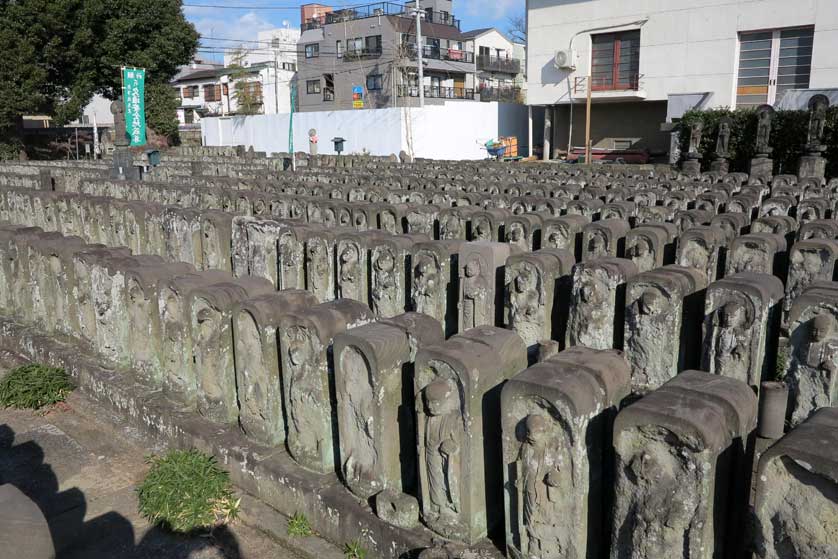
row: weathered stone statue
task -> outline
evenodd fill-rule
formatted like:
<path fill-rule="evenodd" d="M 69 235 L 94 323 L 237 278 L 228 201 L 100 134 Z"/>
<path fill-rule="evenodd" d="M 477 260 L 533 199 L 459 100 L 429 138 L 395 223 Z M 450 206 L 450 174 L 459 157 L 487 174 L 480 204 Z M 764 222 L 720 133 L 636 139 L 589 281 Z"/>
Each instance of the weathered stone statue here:
<path fill-rule="evenodd" d="M 335 256 L 336 235 L 334 231 L 324 230 L 313 231 L 306 240 L 305 247 L 305 259 L 306 287 L 321 303 L 335 300 L 336 294 L 334 260 Z"/>
<path fill-rule="evenodd" d="M 415 490 L 416 482 L 415 445 L 412 387 L 403 385 L 405 368 L 412 375 L 416 352 L 423 347 L 444 342 L 441 325 L 432 318 L 414 313 L 407 313 L 385 321 L 372 323 L 336 335 L 334 345 L 338 427 L 343 479 L 352 492 L 363 498 L 368 498 L 385 489 L 396 492 Z"/>
<path fill-rule="evenodd" d="M 772 123 L 775 111 L 770 105 L 762 105 L 756 109 L 758 122 L 757 127 L 755 151 L 760 156 L 766 157 L 771 154 L 772 150 L 770 146 L 770 138 L 772 127 Z"/>
<path fill-rule="evenodd" d="M 232 322 L 235 344 L 235 383 L 237 395 L 239 424 L 248 437 L 255 442 L 271 447 L 283 443 L 286 437 L 280 378 L 278 330 L 285 315 L 316 305 L 318 301 L 312 293 L 296 290 L 286 290 L 253 297 L 237 304 L 232 314 Z"/>
<path fill-rule="evenodd" d="M 557 249 L 542 249 L 536 252 L 513 255 L 507 260 L 505 274 L 505 324 L 520 335 L 530 351 L 531 357 L 539 342 L 555 338 L 563 339 L 563 333 L 559 327 L 566 322 L 567 305 L 560 307 L 559 301 L 567 301 L 570 289 L 570 276 L 573 265 L 573 257 L 568 251 Z"/>
<path fill-rule="evenodd" d="M 461 254 L 460 287 L 461 291 L 459 303 L 460 308 L 459 331 L 463 331 L 480 326 L 494 326 L 502 322 L 502 286 L 499 282 L 506 261 L 513 249 L 512 245 L 504 243 L 472 242 L 464 245 Z"/>
<path fill-rule="evenodd" d="M 731 132 L 731 127 L 732 123 L 730 117 L 723 117 L 719 122 L 715 154 L 718 159 L 726 159 L 729 155 L 729 144 Z"/>
<path fill-rule="evenodd" d="M 126 127 L 124 99 L 120 96 L 110 104 L 110 111 L 114 116 L 114 124 L 113 133 L 114 145 L 118 147 L 127 147 L 130 143 Z"/>
<path fill-rule="evenodd" d="M 412 256 L 412 279 L 411 296 L 412 308 L 417 312 L 431 316 L 443 324 L 447 336 L 457 332 L 458 326 L 456 296 L 459 290 L 457 286 L 459 252 L 464 242 L 458 241 L 434 241 L 414 244 Z"/>
<path fill-rule="evenodd" d="M 702 369 L 712 373 L 733 378 L 746 383 L 758 392 L 762 381 L 770 377 L 774 366 L 774 357 L 771 353 L 773 341 L 776 337 L 776 319 L 780 311 L 779 304 L 783 296 L 783 286 L 780 280 L 770 274 L 751 272 L 740 272 L 726 277 L 710 285 L 707 291 L 705 303 L 703 334 Z"/>
<path fill-rule="evenodd" d="M 790 391 L 790 418 L 792 426 L 802 423 L 819 407 L 834 406 L 838 401 L 838 327 L 836 323 L 838 312 L 834 303 L 835 291 L 831 284 L 824 284 L 823 288 L 817 285 L 809 288 L 795 301 L 790 314 L 789 323 L 791 353 L 786 376 Z"/>
<path fill-rule="evenodd" d="M 725 245 L 725 234 L 721 229 L 711 226 L 697 226 L 682 232 L 678 242 L 677 264 L 700 271 L 705 277 L 708 283 L 715 281 L 719 272 L 720 251 Z"/>
<path fill-rule="evenodd" d="M 625 303 L 625 283 L 638 272 L 633 262 L 624 259 L 612 258 L 601 258 L 577 264 L 574 268 L 566 347 L 579 345 L 595 349 L 621 349 L 623 344 L 623 318 Z"/>
<path fill-rule="evenodd" d="M 502 394 L 503 441 L 506 506 L 506 532 L 508 551 L 513 558 L 595 557 L 602 544 L 599 538 L 606 527 L 598 521 L 604 518 L 602 485 L 591 480 L 601 479 L 604 474 L 605 454 L 610 446 L 611 425 L 619 403 L 629 393 L 630 371 L 620 352 L 594 350 L 578 347 L 560 353 L 518 374 L 505 385 Z"/>
<path fill-rule="evenodd" d="M 830 104 L 829 98 L 822 94 L 817 94 L 810 99 L 808 105 L 810 116 L 809 124 L 807 134 L 807 150 L 812 153 L 819 153 L 825 150 L 823 143 L 824 135 L 826 124 L 827 110 Z"/>
<path fill-rule="evenodd" d="M 526 367 L 526 348 L 515 332 L 493 327 L 480 327 L 456 336 L 441 344 L 420 350 L 416 360 L 415 388 L 418 429 L 421 504 L 423 521 L 432 530 L 448 538 L 473 544 L 502 520 L 502 508 L 500 450 L 497 444 L 500 432 L 490 414 L 500 414 L 499 400 L 490 396 L 504 381 Z"/>
<path fill-rule="evenodd" d="M 822 94 L 817 94 L 810 99 L 808 104 L 810 115 L 809 124 L 807 132 L 806 154 L 801 157 L 798 173 L 799 179 L 814 178 L 820 182 L 824 180 L 826 169 L 826 159 L 822 156 L 827 147 L 824 143 L 824 136 L 829 105 L 829 98 Z"/>
<path fill-rule="evenodd" d="M 838 540 L 833 536 L 835 508 L 838 493 L 838 407 L 820 409 L 808 420 L 791 431 L 761 456 L 755 477 L 756 485 L 753 523 L 755 528 L 754 549 L 756 558 L 763 559 L 789 557 L 812 559 L 835 556 L 838 552 Z"/>
<path fill-rule="evenodd" d="M 714 158 L 710 166 L 710 170 L 724 175 L 728 173 L 729 169 L 728 157 L 730 156 L 729 147 L 730 138 L 731 134 L 732 122 L 729 117 L 724 117 L 719 121 L 716 145 L 715 147 Z"/>
<path fill-rule="evenodd" d="M 705 278 L 699 271 L 679 266 L 666 266 L 631 277 L 627 282 L 624 335 L 624 346 L 627 359 L 631 367 L 633 392 L 644 393 L 657 388 L 683 370 L 698 366 L 699 355 L 697 349 L 700 342 L 700 319 L 702 312 L 700 301 L 707 284 Z"/>
<path fill-rule="evenodd" d="M 748 439 L 756 426 L 757 398 L 747 384 L 699 371 L 686 371 L 677 375 L 665 385 L 622 410 L 617 416 L 614 427 L 614 447 L 616 456 L 614 522 L 611 534 L 611 559 L 645 559 L 653 557 L 669 557 L 682 559 L 711 558 L 722 553 L 722 537 L 731 522 L 738 530 L 743 529 L 733 512 L 747 505 L 749 470 L 744 459 Z"/>
<path fill-rule="evenodd" d="M 815 281 L 832 281 L 838 256 L 838 241 L 830 240 L 817 240 L 801 241 L 795 244 L 790 252 L 788 278 L 786 282 L 786 295 L 784 301 L 784 324 L 788 324 L 788 316 L 796 299 Z"/>
<path fill-rule="evenodd" d="M 752 272 L 781 275 L 781 271 L 784 266 L 786 257 L 786 242 L 784 236 L 767 233 L 755 233 L 748 235 L 742 235 L 735 238 L 731 244 L 727 254 L 726 275 L 730 275 L 741 272 Z"/>
<path fill-rule="evenodd" d="M 315 472 L 326 473 L 334 470 L 335 462 L 333 434 L 335 429 L 330 394 L 329 348 L 335 335 L 346 330 L 349 325 L 360 326 L 372 320 L 372 314 L 366 305 L 353 300 L 339 299 L 300 311 L 285 315 L 281 321 L 280 340 L 284 402 L 287 421 L 287 443 L 290 454 L 303 467 Z"/>

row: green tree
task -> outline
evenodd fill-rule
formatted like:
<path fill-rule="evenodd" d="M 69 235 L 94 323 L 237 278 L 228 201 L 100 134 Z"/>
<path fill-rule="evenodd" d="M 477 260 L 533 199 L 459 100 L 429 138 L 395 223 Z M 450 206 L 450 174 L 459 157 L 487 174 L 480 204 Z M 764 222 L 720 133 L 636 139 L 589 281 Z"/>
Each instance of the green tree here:
<path fill-rule="evenodd" d="M 96 92 L 114 100 L 121 90 L 120 67 L 127 66 L 147 68 L 147 88 L 168 83 L 181 65 L 190 61 L 197 47 L 199 34 L 184 17 L 181 0 L 0 0 L 0 41 L 4 62 L 0 66 L 0 136 L 13 139 L 21 117 L 26 114 L 48 114 L 60 125 L 78 117 Z M 163 94 L 148 98 L 147 111 L 151 117 L 172 105 Z"/>
<path fill-rule="evenodd" d="M 247 55 L 247 51 L 241 47 L 233 51 L 231 57 L 230 72 L 228 76 L 233 89 L 233 97 L 236 102 L 238 114 L 251 115 L 259 113 L 263 103 L 261 89 L 257 90 L 252 85 L 257 82 L 250 80 L 251 74 L 244 66 L 244 61 Z"/>

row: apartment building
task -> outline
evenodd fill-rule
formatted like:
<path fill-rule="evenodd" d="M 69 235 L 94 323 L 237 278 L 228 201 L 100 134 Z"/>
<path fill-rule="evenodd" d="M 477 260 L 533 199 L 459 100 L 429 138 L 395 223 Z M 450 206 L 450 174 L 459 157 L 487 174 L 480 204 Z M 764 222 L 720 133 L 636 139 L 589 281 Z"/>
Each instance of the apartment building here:
<path fill-rule="evenodd" d="M 222 67 L 196 70 L 184 73 L 171 82 L 180 99 L 180 106 L 177 111 L 179 123 L 186 127 L 199 123 L 202 118 L 208 116 L 221 116 L 241 114 L 270 114 L 290 112 L 290 85 L 293 80 L 294 72 L 289 70 L 276 71 L 272 62 L 262 62 L 243 67 Z"/>
<path fill-rule="evenodd" d="M 463 33 L 465 37 L 474 41 L 477 89 L 481 101 L 522 102 L 526 83 L 524 58 L 526 45 L 513 42 L 496 28 L 482 28 Z"/>
<path fill-rule="evenodd" d="M 677 120 L 688 108 L 745 107 L 779 103 L 787 91 L 811 88 L 833 88 L 838 86 L 838 0 L 647 0 L 641 3 L 622 0 L 587 0 L 579 3 L 562 0 L 527 0 L 528 61 L 528 104 L 546 107 L 545 145 L 551 145 L 546 155 L 555 157 L 569 146 L 584 147 L 586 97 L 590 88 L 592 103 L 591 135 L 594 148 L 621 149 L 645 148 L 654 153 L 665 153 L 669 147 L 669 134 L 662 131 L 662 123 Z"/>
<path fill-rule="evenodd" d="M 477 92 L 474 40 L 460 31 L 460 21 L 454 17 L 452 0 L 423 0 L 421 22 L 423 68 L 424 78 L 420 85 L 418 77 L 415 4 L 408 2 L 404 4 L 381 2 L 339 10 L 318 3 L 301 6 L 302 33 L 298 43 L 298 73 L 296 77 L 299 111 L 316 111 L 417 106 L 421 86 L 428 104 L 440 104 L 446 101 L 473 101 L 479 99 Z"/>

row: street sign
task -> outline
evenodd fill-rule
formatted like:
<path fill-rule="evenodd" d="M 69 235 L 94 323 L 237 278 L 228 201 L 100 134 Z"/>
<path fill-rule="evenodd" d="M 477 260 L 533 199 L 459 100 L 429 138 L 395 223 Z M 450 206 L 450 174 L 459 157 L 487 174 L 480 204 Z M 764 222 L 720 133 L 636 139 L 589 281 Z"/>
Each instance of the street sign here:
<path fill-rule="evenodd" d="M 364 90 L 362 86 L 353 86 L 353 108 L 360 109 L 364 108 L 364 102 L 363 98 L 364 94 Z"/>
<path fill-rule="evenodd" d="M 144 103 L 145 69 L 123 68 L 123 96 L 125 108 L 126 131 L 130 139 L 130 146 L 142 146 L 146 144 L 146 125 Z"/>

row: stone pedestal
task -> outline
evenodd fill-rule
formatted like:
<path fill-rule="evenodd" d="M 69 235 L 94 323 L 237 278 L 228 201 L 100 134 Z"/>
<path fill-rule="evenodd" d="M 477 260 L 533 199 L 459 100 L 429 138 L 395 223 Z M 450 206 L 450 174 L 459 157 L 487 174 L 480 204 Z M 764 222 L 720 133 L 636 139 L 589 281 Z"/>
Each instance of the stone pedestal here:
<path fill-rule="evenodd" d="M 113 162 L 110 174 L 110 179 L 140 180 L 140 172 L 138 167 L 134 166 L 133 161 L 133 154 L 129 149 L 122 147 L 117 147 L 114 152 L 113 157 Z"/>
<path fill-rule="evenodd" d="M 800 158 L 798 174 L 798 179 L 811 178 L 823 179 L 825 177 L 826 159 L 819 154 L 808 154 Z"/>
<path fill-rule="evenodd" d="M 693 158 L 691 157 L 682 162 L 681 168 L 682 172 L 686 175 L 693 176 L 699 176 L 701 172 L 700 160 L 697 158 Z"/>
<path fill-rule="evenodd" d="M 729 171 L 729 161 L 725 158 L 717 158 L 712 161 L 710 165 L 710 170 L 713 172 L 717 172 L 723 174 L 727 174 Z"/>
<path fill-rule="evenodd" d="M 752 180 L 757 178 L 762 179 L 766 182 L 770 182 L 770 180 L 773 175 L 773 160 L 766 156 L 758 156 L 751 160 L 750 169 L 750 177 Z"/>

